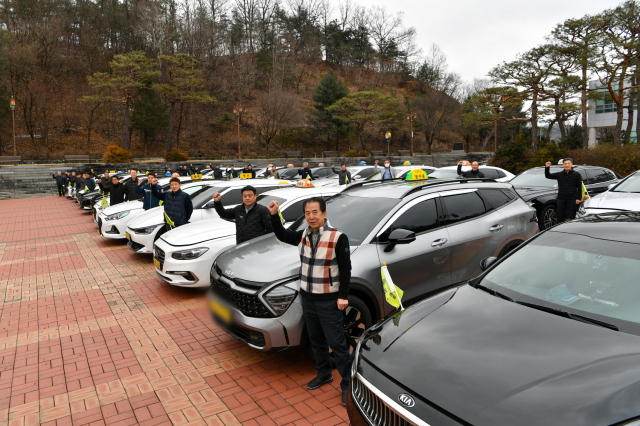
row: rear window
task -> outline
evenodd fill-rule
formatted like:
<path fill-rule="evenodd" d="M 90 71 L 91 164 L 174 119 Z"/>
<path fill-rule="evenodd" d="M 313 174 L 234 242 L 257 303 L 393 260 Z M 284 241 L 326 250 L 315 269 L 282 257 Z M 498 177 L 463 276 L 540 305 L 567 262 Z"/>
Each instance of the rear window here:
<path fill-rule="evenodd" d="M 483 201 L 475 191 L 474 192 L 443 197 L 442 202 L 444 203 L 447 215 L 447 224 L 451 225 L 460 222 L 482 215 L 486 212 L 485 206 Z"/>
<path fill-rule="evenodd" d="M 505 193 L 498 189 L 481 189 L 480 191 L 484 198 L 488 200 L 494 208 L 497 209 L 508 203 L 513 199 L 508 197 Z"/>
<path fill-rule="evenodd" d="M 484 174 L 485 178 L 494 179 L 498 179 L 501 177 L 498 171 L 494 169 L 480 167 L 479 170 Z"/>

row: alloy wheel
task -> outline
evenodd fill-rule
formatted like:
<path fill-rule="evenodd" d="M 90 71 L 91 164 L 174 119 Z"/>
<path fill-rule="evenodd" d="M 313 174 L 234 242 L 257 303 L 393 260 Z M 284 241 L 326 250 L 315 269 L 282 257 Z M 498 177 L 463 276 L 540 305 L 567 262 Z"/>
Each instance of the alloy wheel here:
<path fill-rule="evenodd" d="M 557 213 L 555 209 L 551 208 L 545 212 L 543 220 L 545 226 L 545 230 L 556 225 L 557 223 Z"/>

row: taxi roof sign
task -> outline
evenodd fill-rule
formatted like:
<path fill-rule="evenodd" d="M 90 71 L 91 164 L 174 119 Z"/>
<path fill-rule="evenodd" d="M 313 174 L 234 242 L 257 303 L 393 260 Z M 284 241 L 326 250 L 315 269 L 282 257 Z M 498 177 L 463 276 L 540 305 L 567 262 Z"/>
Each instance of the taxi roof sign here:
<path fill-rule="evenodd" d="M 424 180 L 428 179 L 428 177 L 424 170 L 420 169 L 415 169 L 410 171 L 409 171 L 405 177 L 405 180 L 408 181 L 420 180 Z"/>
<path fill-rule="evenodd" d="M 250 173 L 241 173 L 243 174 L 239 174 L 239 178 L 242 179 L 250 179 L 252 178 L 252 174 Z"/>
<path fill-rule="evenodd" d="M 472 164 L 469 161 L 465 160 L 464 160 L 461 162 L 463 166 L 469 166 Z"/>
<path fill-rule="evenodd" d="M 313 183 L 309 180 L 305 179 L 299 179 L 295 186 L 299 188 L 312 188 L 314 187 Z"/>

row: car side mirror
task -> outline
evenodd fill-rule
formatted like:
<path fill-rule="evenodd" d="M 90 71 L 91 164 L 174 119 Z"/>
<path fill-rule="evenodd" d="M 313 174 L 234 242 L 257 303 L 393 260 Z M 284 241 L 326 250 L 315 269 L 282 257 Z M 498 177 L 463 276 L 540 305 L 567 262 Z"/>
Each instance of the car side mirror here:
<path fill-rule="evenodd" d="M 384 252 L 390 252 L 396 245 L 401 244 L 408 244 L 416 240 L 416 236 L 414 232 L 404 229 L 395 229 L 389 236 L 387 246 L 385 247 Z"/>
<path fill-rule="evenodd" d="M 489 257 L 485 258 L 480 262 L 480 266 L 483 272 L 484 271 L 488 269 L 488 268 L 498 260 L 497 258 L 492 256 L 493 257 Z"/>

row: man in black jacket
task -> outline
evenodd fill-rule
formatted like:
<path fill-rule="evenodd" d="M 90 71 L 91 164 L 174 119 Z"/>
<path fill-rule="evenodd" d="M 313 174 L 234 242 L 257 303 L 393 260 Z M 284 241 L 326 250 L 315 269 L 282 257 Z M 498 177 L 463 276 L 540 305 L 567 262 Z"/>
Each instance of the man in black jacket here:
<path fill-rule="evenodd" d="M 238 178 L 238 172 L 239 171 L 235 170 L 233 165 L 230 165 L 229 168 L 226 169 L 227 180 L 231 179 Z"/>
<path fill-rule="evenodd" d="M 331 166 L 334 173 L 338 175 L 338 179 L 339 185 L 348 185 L 352 180 L 351 174 L 347 169 L 346 164 L 342 163 L 340 168 L 339 170 L 335 169 L 334 165 Z"/>
<path fill-rule="evenodd" d="M 311 171 L 308 166 L 308 162 L 304 162 L 302 167 L 298 169 L 298 174 L 301 175 L 302 179 L 307 179 L 314 180 L 313 175 Z"/>
<path fill-rule="evenodd" d="M 479 169 L 479 162 L 475 161 L 471 163 L 471 170 L 463 172 L 462 171 L 463 161 L 460 161 L 457 166 L 457 174 L 462 176 L 466 178 L 484 178 L 485 176 Z"/>
<path fill-rule="evenodd" d="M 137 175 L 138 177 L 137 171 L 131 169 L 130 174 L 132 178 L 123 184 L 123 189 L 125 193 L 126 199 L 128 201 L 138 200 L 144 197 L 143 193 L 136 192 L 137 184 Z"/>
<path fill-rule="evenodd" d="M 225 209 L 221 201 L 221 194 L 218 192 L 213 195 L 214 204 L 216 211 L 222 219 L 230 220 L 235 219 L 236 229 L 236 238 L 237 244 L 273 232 L 269 210 L 264 206 L 256 204 L 256 189 L 252 186 L 247 185 L 242 190 L 243 204 L 237 206 L 233 208 Z"/>
<path fill-rule="evenodd" d="M 220 168 L 219 164 L 216 164 L 214 170 L 213 168 L 213 173 L 214 179 L 223 179 L 223 174 L 221 169 Z"/>
<path fill-rule="evenodd" d="M 90 173 L 84 173 L 82 182 L 84 188 L 87 188 L 87 192 L 92 191 L 95 189 L 95 183 L 92 178 L 91 180 Z"/>
<path fill-rule="evenodd" d="M 253 168 L 251 164 L 249 164 L 240 172 L 243 174 L 250 174 L 252 179 L 256 177 L 255 173 L 255 169 L 254 171 Z"/>
<path fill-rule="evenodd" d="M 308 227 L 296 231 L 284 228 L 278 215 L 279 205 L 277 201 L 272 201 L 269 205 L 273 229 L 278 240 L 298 247 L 301 259 L 300 278 L 300 291 L 303 314 L 315 360 L 318 375 L 306 385 L 311 390 L 333 381 L 331 364 L 329 354 L 329 347 L 333 351 L 337 368 L 341 376 L 342 405 L 346 405 L 347 388 L 350 378 L 351 360 L 343 326 L 343 312 L 349 304 L 348 300 L 351 274 L 350 250 L 348 237 L 338 230 L 332 227 L 326 219 L 326 203 L 322 197 L 314 197 L 307 200 L 302 207 Z"/>
<path fill-rule="evenodd" d="M 180 189 L 181 185 L 181 180 L 177 177 L 170 178 L 170 191 L 162 192 L 162 188 L 155 184 L 151 185 L 151 190 L 153 197 L 163 201 L 164 212 L 165 216 L 165 224 L 167 231 L 183 225 L 187 224 L 193 212 L 193 204 L 189 195 Z"/>
<path fill-rule="evenodd" d="M 65 176 L 63 176 L 61 172 L 57 172 L 59 173 L 53 175 L 53 179 L 55 179 L 57 187 L 58 187 L 59 196 L 63 196 L 63 188 L 66 180 Z"/>
<path fill-rule="evenodd" d="M 122 203 L 124 200 L 125 191 L 122 183 L 118 179 L 115 175 L 111 177 L 111 186 L 103 185 L 103 179 L 98 179 L 98 185 L 105 195 L 109 193 L 110 197 L 109 203 L 111 207 L 112 206 Z"/>
<path fill-rule="evenodd" d="M 558 181 L 557 209 L 558 213 L 558 223 L 564 222 L 565 218 L 574 219 L 576 215 L 576 209 L 582 200 L 582 178 L 580 174 L 572 168 L 572 159 L 566 157 L 563 161 L 563 171 L 555 173 L 550 173 L 551 162 L 546 162 L 545 173 L 546 179 L 553 179 Z"/>

